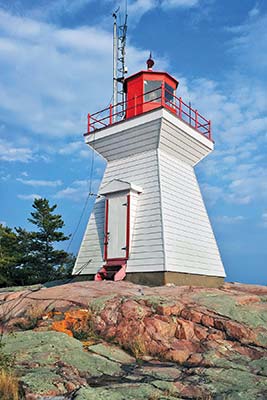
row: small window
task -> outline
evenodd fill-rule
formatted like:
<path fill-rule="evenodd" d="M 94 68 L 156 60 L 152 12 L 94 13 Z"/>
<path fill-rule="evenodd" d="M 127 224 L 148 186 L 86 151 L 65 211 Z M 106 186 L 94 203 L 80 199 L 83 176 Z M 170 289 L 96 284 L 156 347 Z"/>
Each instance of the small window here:
<path fill-rule="evenodd" d="M 152 81 L 148 80 L 150 81 L 145 80 L 144 83 L 144 101 L 147 102 L 151 102 L 155 101 L 156 102 L 160 102 L 161 100 L 161 87 L 162 81 L 154 80 Z"/>
<path fill-rule="evenodd" d="M 165 83 L 165 102 L 171 106 L 173 105 L 174 99 L 174 89 L 169 85 Z"/>

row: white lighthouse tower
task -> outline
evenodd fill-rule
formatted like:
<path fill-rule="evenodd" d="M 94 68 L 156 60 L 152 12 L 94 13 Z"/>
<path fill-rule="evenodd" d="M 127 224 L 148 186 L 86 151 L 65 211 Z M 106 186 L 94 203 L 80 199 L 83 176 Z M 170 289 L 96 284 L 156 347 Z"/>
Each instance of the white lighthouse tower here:
<path fill-rule="evenodd" d="M 224 281 L 225 273 L 217 245 L 193 168 L 214 149 L 214 144 L 211 134 L 211 123 L 188 105 L 180 97 L 176 98 L 177 80 L 165 72 L 157 72 L 152 69 L 154 63 L 151 57 L 147 62 L 147 70 L 139 72 L 125 79 L 124 86 L 126 101 L 118 106 L 111 106 L 107 109 L 88 116 L 88 131 L 85 135 L 87 144 L 103 157 L 107 162 L 105 173 L 95 205 L 86 229 L 73 272 L 74 275 L 85 275 L 96 280 L 108 279 L 119 280 L 124 279 L 143 284 L 160 285 L 170 282 L 187 285 L 218 286 Z"/>

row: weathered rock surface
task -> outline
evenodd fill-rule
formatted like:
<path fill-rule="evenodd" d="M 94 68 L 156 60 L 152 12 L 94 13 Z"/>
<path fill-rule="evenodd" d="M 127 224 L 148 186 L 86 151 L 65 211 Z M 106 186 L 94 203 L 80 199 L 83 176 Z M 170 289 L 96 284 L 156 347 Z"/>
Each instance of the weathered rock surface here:
<path fill-rule="evenodd" d="M 78 282 L 55 287 L 0 294 L 2 318 L 2 327 L 6 332 L 15 330 L 15 334 L 5 336 L 5 351 L 16 355 L 16 370 L 28 400 L 65 396 L 65 398 L 82 400 L 107 398 L 116 400 L 131 399 L 245 399 L 267 399 L 267 287 L 226 283 L 221 289 L 206 289 L 191 287 L 165 287 L 155 288 L 143 287 L 125 282 Z"/>

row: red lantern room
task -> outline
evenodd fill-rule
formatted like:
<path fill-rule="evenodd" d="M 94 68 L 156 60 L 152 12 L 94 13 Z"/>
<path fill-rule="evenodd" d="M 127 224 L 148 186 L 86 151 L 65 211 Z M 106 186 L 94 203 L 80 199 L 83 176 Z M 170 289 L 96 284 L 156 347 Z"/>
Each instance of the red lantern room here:
<path fill-rule="evenodd" d="M 174 113 L 176 113 L 174 96 L 179 82 L 174 78 L 165 72 L 160 72 L 151 70 L 154 64 L 151 55 L 147 61 L 147 71 L 141 71 L 125 79 L 124 84 L 124 90 L 126 94 L 126 119 L 143 113 L 154 109 L 163 106 L 167 108 Z"/>

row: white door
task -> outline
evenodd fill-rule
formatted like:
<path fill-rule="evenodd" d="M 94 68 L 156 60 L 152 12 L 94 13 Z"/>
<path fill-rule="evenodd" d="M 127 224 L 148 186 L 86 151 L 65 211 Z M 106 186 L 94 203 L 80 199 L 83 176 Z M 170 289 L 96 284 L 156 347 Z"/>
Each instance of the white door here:
<path fill-rule="evenodd" d="M 107 257 L 108 259 L 125 258 L 126 256 L 126 243 L 127 221 L 127 195 L 117 195 L 119 196 L 110 197 L 108 200 L 108 224 L 107 228 L 108 234 Z"/>

